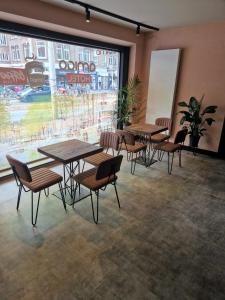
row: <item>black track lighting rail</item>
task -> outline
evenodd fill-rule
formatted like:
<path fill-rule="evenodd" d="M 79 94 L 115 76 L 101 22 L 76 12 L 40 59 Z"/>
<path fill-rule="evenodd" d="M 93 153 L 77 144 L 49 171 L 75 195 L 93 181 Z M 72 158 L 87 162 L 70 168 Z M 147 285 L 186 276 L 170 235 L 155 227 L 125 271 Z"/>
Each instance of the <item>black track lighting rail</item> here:
<path fill-rule="evenodd" d="M 84 3 L 80 1 L 74 0 L 63 0 L 70 3 L 79 5 L 87 10 L 87 9 L 98 12 L 99 13 L 110 16 L 110 17 L 118 19 L 123 21 L 126 22 L 133 24 L 140 27 L 146 28 L 152 30 L 158 31 L 159 29 L 159 28 L 142 23 L 128 18 L 122 16 L 108 11 L 92 5 Z"/>

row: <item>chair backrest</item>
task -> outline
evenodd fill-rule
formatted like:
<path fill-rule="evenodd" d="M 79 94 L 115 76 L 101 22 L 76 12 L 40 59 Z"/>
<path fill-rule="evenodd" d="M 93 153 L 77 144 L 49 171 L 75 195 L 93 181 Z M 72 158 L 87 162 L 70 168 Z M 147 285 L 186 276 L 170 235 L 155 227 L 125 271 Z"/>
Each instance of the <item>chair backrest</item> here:
<path fill-rule="evenodd" d="M 16 159 L 9 155 L 6 155 L 6 157 L 12 169 L 14 174 L 18 179 L 22 179 L 26 181 L 31 182 L 32 180 L 31 174 L 27 165 L 27 164 L 24 163 Z"/>
<path fill-rule="evenodd" d="M 105 131 L 107 132 L 102 132 L 100 136 L 100 146 L 106 149 L 113 148 L 111 149 L 118 150 L 119 148 L 119 137 L 116 133 Z"/>
<path fill-rule="evenodd" d="M 116 133 L 122 137 L 122 143 L 123 141 L 128 145 L 135 145 L 135 135 L 124 130 L 117 130 L 117 132 Z"/>
<path fill-rule="evenodd" d="M 155 125 L 168 127 L 168 130 L 170 133 L 172 121 L 170 118 L 162 117 L 158 117 L 160 118 L 156 118 L 155 123 Z"/>
<path fill-rule="evenodd" d="M 98 167 L 96 174 L 96 180 L 99 180 L 104 178 L 109 177 L 116 174 L 116 173 L 120 171 L 120 167 L 122 162 L 123 156 L 124 155 L 119 155 L 102 162 Z"/>
<path fill-rule="evenodd" d="M 185 140 L 186 136 L 188 132 L 188 129 L 185 128 L 177 132 L 174 142 L 174 144 L 183 144 Z"/>

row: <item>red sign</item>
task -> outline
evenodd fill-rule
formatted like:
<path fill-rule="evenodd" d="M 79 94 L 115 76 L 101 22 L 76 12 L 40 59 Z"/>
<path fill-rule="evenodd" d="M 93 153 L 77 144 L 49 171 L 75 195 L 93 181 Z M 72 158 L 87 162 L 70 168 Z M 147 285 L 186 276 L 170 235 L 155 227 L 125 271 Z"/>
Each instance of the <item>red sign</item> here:
<path fill-rule="evenodd" d="M 27 84 L 27 78 L 25 69 L 13 68 L 8 68 L 0 67 L 0 84 L 11 85 L 22 85 Z"/>
<path fill-rule="evenodd" d="M 68 73 L 70 74 L 66 74 L 66 76 L 67 82 L 72 84 L 73 83 L 86 84 L 90 84 L 92 82 L 92 78 L 91 75 L 87 74 L 74 74 Z"/>

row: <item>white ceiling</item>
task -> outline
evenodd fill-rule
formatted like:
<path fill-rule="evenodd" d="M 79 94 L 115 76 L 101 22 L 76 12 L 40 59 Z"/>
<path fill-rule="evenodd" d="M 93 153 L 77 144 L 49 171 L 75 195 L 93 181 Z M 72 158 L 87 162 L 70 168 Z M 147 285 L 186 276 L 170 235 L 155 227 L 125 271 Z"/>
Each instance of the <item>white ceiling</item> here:
<path fill-rule="evenodd" d="M 182 26 L 186 26 L 190 25 L 221 21 L 225 20 L 225 0 L 87 0 L 80 0 L 83 2 L 109 11 L 131 19 L 157 27 L 162 28 Z M 63 0 L 43 0 L 47 2 L 76 11 L 85 11 L 79 5 L 71 4 Z M 105 16 L 91 12 L 91 14 L 101 18 L 106 19 L 111 22 L 121 23 L 121 21 Z M 126 27 L 130 25 L 124 22 L 123 22 Z"/>

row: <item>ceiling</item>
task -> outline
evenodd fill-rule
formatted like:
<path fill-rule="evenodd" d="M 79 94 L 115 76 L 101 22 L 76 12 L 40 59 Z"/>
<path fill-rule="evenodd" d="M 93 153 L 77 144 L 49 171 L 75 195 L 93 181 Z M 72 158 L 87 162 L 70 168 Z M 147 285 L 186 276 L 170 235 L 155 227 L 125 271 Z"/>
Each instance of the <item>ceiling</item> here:
<path fill-rule="evenodd" d="M 83 2 L 123 16 L 149 25 L 161 28 L 185 26 L 221 21 L 225 20 L 225 0 L 135 0 L 87 0 L 89 1 L 81 0 Z M 43 0 L 46 2 L 72 10 L 82 12 L 85 10 L 78 5 L 71 4 L 63 0 Z M 91 11 L 91 14 L 102 19 L 106 19 L 111 22 L 120 23 L 121 21 Z M 133 26 L 123 22 L 121 22 L 126 26 Z"/>

